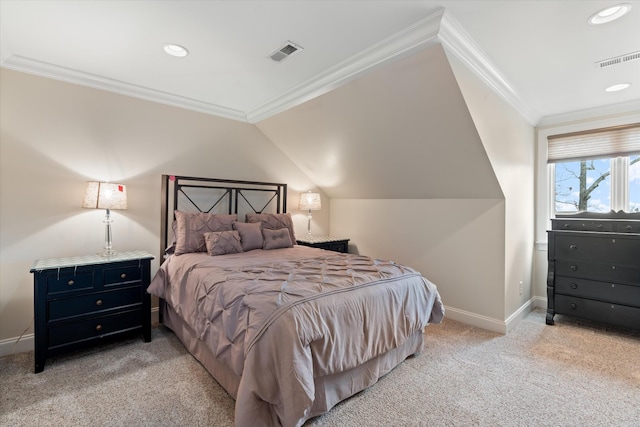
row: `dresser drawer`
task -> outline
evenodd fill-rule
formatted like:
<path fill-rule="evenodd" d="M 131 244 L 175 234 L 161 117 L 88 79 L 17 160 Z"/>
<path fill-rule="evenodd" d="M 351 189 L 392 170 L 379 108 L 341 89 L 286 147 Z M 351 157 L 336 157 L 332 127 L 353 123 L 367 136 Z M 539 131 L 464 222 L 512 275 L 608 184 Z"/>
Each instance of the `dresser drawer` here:
<path fill-rule="evenodd" d="M 110 315 L 88 319 L 83 321 L 54 326 L 49 329 L 49 335 L 48 348 L 50 349 L 69 344 L 101 337 L 114 333 L 118 333 L 137 328 L 142 328 L 142 308 Z"/>
<path fill-rule="evenodd" d="M 640 267 L 633 267 L 622 265 L 617 265 L 587 261 L 578 261 L 556 260 L 555 265 L 555 275 L 560 276 L 586 279 L 590 280 L 632 285 L 640 285 Z"/>
<path fill-rule="evenodd" d="M 577 221 L 575 220 L 562 220 L 556 219 L 552 221 L 552 230 L 582 231 L 611 232 L 617 231 L 615 222 L 608 221 L 588 220 Z"/>
<path fill-rule="evenodd" d="M 50 295 L 52 294 L 65 293 L 73 293 L 73 292 L 90 290 L 94 288 L 94 272 L 88 272 L 74 273 L 70 270 L 72 272 L 65 274 L 51 274 L 46 277 L 46 293 Z"/>
<path fill-rule="evenodd" d="M 624 285 L 606 282 L 564 277 L 558 276 L 555 282 L 555 293 L 560 294 L 604 301 L 604 302 L 617 303 L 640 308 L 640 285 L 636 286 Z"/>
<path fill-rule="evenodd" d="M 636 221 L 632 222 L 626 222 L 618 223 L 616 226 L 616 231 L 622 233 L 640 233 L 640 221 Z"/>
<path fill-rule="evenodd" d="M 604 302 L 581 298 L 561 295 L 556 295 L 555 300 L 555 312 L 561 314 L 569 315 L 586 319 L 593 320 L 635 329 L 640 329 L 640 308 L 617 304 L 613 304 Z"/>
<path fill-rule="evenodd" d="M 555 255 L 556 259 L 579 260 L 592 260 L 602 262 L 610 262 L 627 265 L 640 267 L 640 246 L 637 239 L 632 239 L 616 236 L 597 235 L 588 237 L 580 234 L 572 235 L 572 233 L 562 233 L 564 234 L 555 236 Z"/>
<path fill-rule="evenodd" d="M 137 266 L 132 266 L 130 267 L 106 268 L 104 271 L 104 283 L 105 287 L 110 286 L 127 284 L 133 282 L 141 280 L 141 269 Z"/>
<path fill-rule="evenodd" d="M 101 312 L 125 306 L 142 305 L 142 288 L 139 286 L 109 291 L 49 301 L 49 320 L 54 321 L 76 316 Z"/>

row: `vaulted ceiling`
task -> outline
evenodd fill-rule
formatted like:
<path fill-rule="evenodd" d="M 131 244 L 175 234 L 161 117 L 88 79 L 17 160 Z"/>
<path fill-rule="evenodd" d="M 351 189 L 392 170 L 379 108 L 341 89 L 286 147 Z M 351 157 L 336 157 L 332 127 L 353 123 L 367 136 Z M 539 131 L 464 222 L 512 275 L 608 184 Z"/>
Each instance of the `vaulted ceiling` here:
<path fill-rule="evenodd" d="M 601 69 L 596 62 L 640 52 L 640 1 L 624 1 L 633 6 L 628 16 L 601 26 L 588 25 L 587 18 L 601 8 L 617 4 L 611 1 L 408 1 L 400 0 L 378 1 L 122 1 L 0 0 L 0 52 L 1 66 L 253 123 L 258 122 L 353 80 L 390 60 L 399 60 L 438 42 L 460 58 L 519 111 L 533 126 L 559 116 L 576 118 L 594 113 L 612 113 L 640 108 L 640 60 L 624 61 Z M 268 56 L 289 41 L 304 48 L 281 62 L 273 62 Z M 170 57 L 162 50 L 165 43 L 178 43 L 190 51 L 185 58 Z M 631 82 L 630 89 L 609 94 L 603 90 L 614 83 Z"/>

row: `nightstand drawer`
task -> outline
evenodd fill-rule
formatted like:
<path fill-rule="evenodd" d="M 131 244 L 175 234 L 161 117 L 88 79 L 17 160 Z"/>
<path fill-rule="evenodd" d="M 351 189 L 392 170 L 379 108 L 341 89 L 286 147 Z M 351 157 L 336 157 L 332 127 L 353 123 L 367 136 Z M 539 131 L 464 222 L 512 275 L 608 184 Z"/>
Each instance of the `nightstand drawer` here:
<path fill-rule="evenodd" d="M 49 302 L 49 321 L 59 320 L 75 316 L 83 315 L 105 311 L 120 307 L 133 306 L 142 304 L 142 291 L 140 286 L 135 287 L 73 297 L 53 300 Z"/>
<path fill-rule="evenodd" d="M 93 272 L 83 272 L 85 273 L 57 274 L 47 276 L 46 281 L 47 293 L 48 295 L 59 293 L 83 291 L 89 290 L 94 288 L 94 276 Z"/>
<path fill-rule="evenodd" d="M 104 269 L 104 285 L 109 286 L 125 284 L 130 283 L 134 281 L 139 281 L 141 277 L 141 269 L 137 266 L 133 266 L 131 267 L 123 267 L 108 269 Z"/>
<path fill-rule="evenodd" d="M 142 308 L 130 311 L 99 317 L 88 319 L 84 321 L 51 327 L 49 331 L 49 349 L 95 338 L 106 336 L 112 333 L 118 333 L 137 328 L 142 328 Z"/>
<path fill-rule="evenodd" d="M 640 284 L 637 286 L 624 285 L 607 282 L 564 277 L 559 277 L 556 277 L 556 293 L 566 295 L 592 299 L 607 302 L 627 305 L 628 306 L 640 307 Z"/>

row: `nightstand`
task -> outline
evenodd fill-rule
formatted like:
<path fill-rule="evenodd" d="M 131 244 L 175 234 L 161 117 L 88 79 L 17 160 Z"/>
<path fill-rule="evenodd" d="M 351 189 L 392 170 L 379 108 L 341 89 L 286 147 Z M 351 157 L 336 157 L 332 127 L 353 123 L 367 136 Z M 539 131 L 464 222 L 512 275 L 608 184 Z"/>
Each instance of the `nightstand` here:
<path fill-rule="evenodd" d="M 98 255 L 37 260 L 30 271 L 34 274 L 34 299 L 35 373 L 42 372 L 46 358 L 65 352 L 82 348 L 98 342 L 108 337 L 114 337 L 127 332 L 142 332 L 145 342 L 151 342 L 151 297 L 146 291 L 150 281 L 150 262 L 155 257 L 144 251 L 121 252 L 109 257 Z"/>
<path fill-rule="evenodd" d="M 323 249 L 344 253 L 348 253 L 348 243 L 350 239 L 340 238 L 342 237 L 324 236 L 316 236 L 306 237 L 296 239 L 297 244 L 307 246 Z"/>

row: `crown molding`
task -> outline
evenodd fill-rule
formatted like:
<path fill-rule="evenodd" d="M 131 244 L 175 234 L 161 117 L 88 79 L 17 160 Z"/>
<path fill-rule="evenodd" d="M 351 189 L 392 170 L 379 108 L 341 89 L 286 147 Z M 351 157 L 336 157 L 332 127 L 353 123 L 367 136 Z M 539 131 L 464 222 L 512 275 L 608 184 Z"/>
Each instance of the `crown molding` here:
<path fill-rule="evenodd" d="M 245 112 L 209 103 L 111 79 L 55 65 L 18 55 L 11 55 L 2 61 L 2 67 L 129 96 L 253 124 L 328 92 L 389 61 L 402 58 L 434 44 L 442 44 L 446 51 L 451 52 L 465 64 L 484 82 L 511 105 L 528 121 L 535 126 L 540 119 L 540 115 L 527 106 L 497 69 L 461 26 L 442 9 L 438 9 L 424 19 L 339 63 L 333 67 L 297 85 L 281 95 Z"/>
<path fill-rule="evenodd" d="M 588 109 L 553 115 L 543 117 L 537 125 L 539 128 L 587 120 L 598 119 L 610 116 L 619 116 L 623 115 L 636 114 L 640 113 L 640 100 L 633 100 L 625 102 Z"/>
<path fill-rule="evenodd" d="M 148 88 L 111 79 L 88 73 L 81 72 L 73 69 L 58 66 L 19 55 L 11 55 L 3 61 L 2 67 L 66 82 L 94 88 L 181 108 L 241 121 L 247 121 L 243 112 L 196 100 Z"/>
<path fill-rule="evenodd" d="M 247 112 L 247 120 L 251 123 L 255 123 L 328 92 L 352 80 L 379 65 L 408 55 L 438 42 L 437 37 L 440 30 L 440 23 L 445 10 L 439 9 L 411 26 L 352 56 L 329 69 L 297 85 L 290 90 L 275 98 Z"/>
<path fill-rule="evenodd" d="M 510 83 L 502 75 L 492 62 L 456 20 L 447 14 L 442 17 L 441 27 L 439 38 L 445 50 L 450 52 L 465 64 L 475 74 L 517 111 L 534 127 L 540 119 L 541 115 L 525 104 Z"/>

